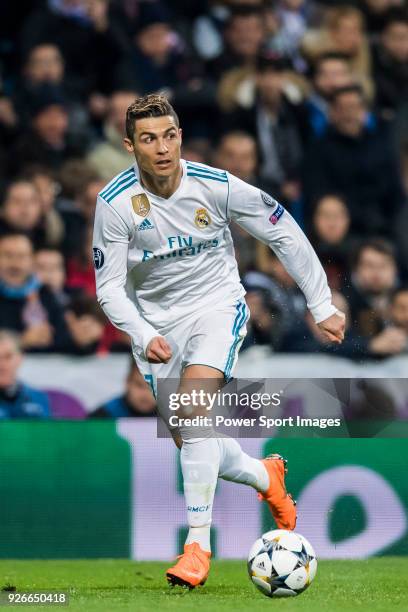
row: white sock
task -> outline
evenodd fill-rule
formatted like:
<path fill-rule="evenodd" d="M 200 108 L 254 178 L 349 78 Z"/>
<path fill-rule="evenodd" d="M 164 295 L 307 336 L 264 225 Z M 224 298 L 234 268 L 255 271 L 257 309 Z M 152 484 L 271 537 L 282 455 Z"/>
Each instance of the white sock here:
<path fill-rule="evenodd" d="M 200 545 L 201 549 L 205 551 L 211 551 L 210 538 L 210 524 L 203 527 L 190 527 L 185 544 L 190 544 L 196 542 Z"/>
<path fill-rule="evenodd" d="M 218 476 L 220 455 L 219 446 L 216 439 L 212 438 L 184 440 L 180 455 L 184 486 L 184 492 L 187 510 L 188 523 L 190 527 L 186 543 L 198 542 L 203 550 L 210 551 L 210 529 L 214 496 Z"/>
<path fill-rule="evenodd" d="M 243 451 L 237 441 L 231 438 L 216 438 L 220 450 L 219 471 L 219 477 L 223 479 L 249 485 L 261 492 L 265 492 L 269 487 L 269 477 L 266 469 L 261 461 L 250 456 Z"/>

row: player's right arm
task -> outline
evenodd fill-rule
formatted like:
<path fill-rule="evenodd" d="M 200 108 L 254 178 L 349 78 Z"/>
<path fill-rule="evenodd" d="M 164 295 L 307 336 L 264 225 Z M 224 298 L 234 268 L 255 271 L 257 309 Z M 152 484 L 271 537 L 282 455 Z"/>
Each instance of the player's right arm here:
<path fill-rule="evenodd" d="M 115 326 L 128 334 L 136 347 L 152 363 L 167 362 L 171 356 L 170 348 L 165 340 L 140 314 L 135 305 L 128 296 L 126 290 L 128 253 L 130 234 L 130 230 L 124 220 L 114 208 L 98 196 L 95 216 L 93 242 L 93 250 L 96 280 L 97 299 L 109 319 Z"/>

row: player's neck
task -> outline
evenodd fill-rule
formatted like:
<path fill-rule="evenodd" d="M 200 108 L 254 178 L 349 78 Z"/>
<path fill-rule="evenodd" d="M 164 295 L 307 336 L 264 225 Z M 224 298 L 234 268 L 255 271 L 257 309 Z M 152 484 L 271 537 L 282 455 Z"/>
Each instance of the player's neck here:
<path fill-rule="evenodd" d="M 182 167 L 180 162 L 178 169 L 171 175 L 167 177 L 158 177 L 147 173 L 140 169 L 140 177 L 142 186 L 151 193 L 166 199 L 170 198 L 178 188 L 180 184 L 182 176 Z"/>

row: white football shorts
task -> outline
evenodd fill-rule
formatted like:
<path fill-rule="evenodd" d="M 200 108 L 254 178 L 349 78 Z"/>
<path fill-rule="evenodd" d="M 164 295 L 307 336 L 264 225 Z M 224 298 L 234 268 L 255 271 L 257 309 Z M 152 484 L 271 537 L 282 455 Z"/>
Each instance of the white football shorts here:
<path fill-rule="evenodd" d="M 237 360 L 239 350 L 246 334 L 246 325 L 249 318 L 249 310 L 244 299 L 240 298 L 235 304 L 223 304 L 212 306 L 210 310 L 188 315 L 166 327 L 158 330 L 158 334 L 164 336 L 171 347 L 173 355 L 170 361 L 166 364 L 151 364 L 134 351 L 134 357 L 140 371 L 152 388 L 155 395 L 157 391 L 157 380 L 161 378 L 180 379 L 183 370 L 190 365 L 206 365 L 223 372 L 227 382 L 231 379 Z"/>

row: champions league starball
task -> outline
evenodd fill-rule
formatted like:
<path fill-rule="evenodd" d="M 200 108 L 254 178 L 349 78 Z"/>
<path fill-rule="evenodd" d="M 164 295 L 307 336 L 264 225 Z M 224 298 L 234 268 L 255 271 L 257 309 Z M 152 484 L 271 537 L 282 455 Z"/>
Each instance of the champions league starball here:
<path fill-rule="evenodd" d="M 252 546 L 248 556 L 248 573 L 253 584 L 265 595 L 269 597 L 285 597 L 298 595 L 308 588 L 316 575 L 317 567 L 317 559 L 313 548 L 306 538 L 301 535 L 291 531 L 281 530 L 272 530 L 262 535 Z"/>

